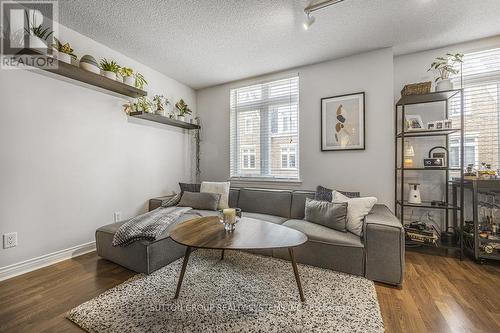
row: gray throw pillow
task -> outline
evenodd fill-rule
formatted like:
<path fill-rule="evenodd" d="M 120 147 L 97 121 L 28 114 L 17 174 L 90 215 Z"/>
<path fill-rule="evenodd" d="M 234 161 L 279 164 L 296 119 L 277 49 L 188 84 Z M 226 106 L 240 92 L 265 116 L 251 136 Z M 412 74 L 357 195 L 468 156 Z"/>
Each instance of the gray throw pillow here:
<path fill-rule="evenodd" d="M 340 231 L 345 232 L 347 231 L 346 226 L 347 206 L 348 206 L 346 202 L 338 203 L 333 203 L 331 202 L 314 200 L 306 197 L 305 212 L 305 220 L 333 229 Z"/>
<path fill-rule="evenodd" d="M 190 207 L 194 209 L 209 210 L 217 210 L 221 194 L 215 193 L 210 193 L 202 192 L 204 193 L 196 192 L 191 192 L 185 191 L 182 195 L 181 199 L 177 206 L 184 207 Z"/>
<path fill-rule="evenodd" d="M 192 192 L 200 192 L 201 184 L 191 183 L 179 183 L 180 190 L 181 196 L 185 191 Z"/>
<path fill-rule="evenodd" d="M 322 186 L 318 185 L 316 189 L 315 195 L 314 199 L 317 200 L 322 201 L 326 201 L 330 202 L 334 199 L 332 194 L 333 190 Z M 337 191 L 339 192 L 346 196 L 350 198 L 356 198 L 360 197 L 360 192 L 355 192 Z"/>

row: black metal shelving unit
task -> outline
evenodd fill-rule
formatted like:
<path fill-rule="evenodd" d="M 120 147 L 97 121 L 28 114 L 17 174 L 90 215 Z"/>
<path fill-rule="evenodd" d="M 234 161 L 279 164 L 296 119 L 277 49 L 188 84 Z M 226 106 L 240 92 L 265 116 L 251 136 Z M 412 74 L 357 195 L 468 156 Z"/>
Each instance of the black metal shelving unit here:
<path fill-rule="evenodd" d="M 395 201 L 395 210 L 396 214 L 405 225 L 404 216 L 405 208 L 409 207 L 413 208 L 436 209 L 445 211 L 445 224 L 447 229 L 449 223 L 450 211 L 454 217 L 459 214 L 458 230 L 459 238 L 457 244 L 442 244 L 440 240 L 434 245 L 412 241 L 407 243 L 407 245 L 415 245 L 430 246 L 439 248 L 460 250 L 460 258 L 463 258 L 464 249 L 463 232 L 464 216 L 463 212 L 464 202 L 463 181 L 464 169 L 464 102 L 463 89 L 457 89 L 453 90 L 423 94 L 404 96 L 396 103 L 395 110 Z M 404 167 L 405 138 L 413 138 L 444 137 L 446 142 L 445 146 L 448 151 L 448 135 L 460 132 L 460 168 L 449 168 L 449 155 L 446 159 L 447 166 L 436 168 Z M 405 108 L 410 105 L 444 102 L 445 108 L 444 113 L 445 119 L 448 119 L 448 111 L 450 99 L 458 95 L 460 96 L 460 127 L 449 129 L 430 130 L 426 129 L 410 131 L 406 130 Z M 445 172 L 445 186 L 444 205 L 441 206 L 433 205 L 429 202 L 423 202 L 419 204 L 408 203 L 404 197 L 406 183 L 405 182 L 405 171 L 430 172 Z M 451 203 L 449 199 L 450 185 L 450 172 L 460 172 L 459 182 L 454 184 L 460 189 L 460 201 L 459 205 Z"/>
<path fill-rule="evenodd" d="M 463 186 L 465 191 L 470 191 L 472 199 L 471 205 L 464 208 L 472 209 L 472 216 L 473 228 L 472 232 L 463 232 L 465 237 L 470 241 L 464 243 L 470 246 L 465 246 L 465 250 L 472 255 L 477 262 L 481 263 L 485 260 L 500 260 L 500 247 L 496 247 L 500 242 L 500 231 L 488 235 L 488 231 L 485 237 L 481 237 L 481 233 L 487 226 L 487 221 L 484 220 L 484 216 L 480 216 L 480 208 L 485 207 L 490 209 L 494 208 L 499 211 L 500 205 L 495 198 L 500 197 L 500 178 L 494 179 L 467 179 L 463 181 Z M 460 187 L 460 180 L 452 180 L 453 193 L 456 193 L 458 185 Z M 480 194 L 484 196 L 490 196 L 494 198 L 491 202 L 480 200 Z M 487 245 L 494 246 L 489 253 L 485 250 Z M 452 197 L 456 202 L 456 194 Z"/>

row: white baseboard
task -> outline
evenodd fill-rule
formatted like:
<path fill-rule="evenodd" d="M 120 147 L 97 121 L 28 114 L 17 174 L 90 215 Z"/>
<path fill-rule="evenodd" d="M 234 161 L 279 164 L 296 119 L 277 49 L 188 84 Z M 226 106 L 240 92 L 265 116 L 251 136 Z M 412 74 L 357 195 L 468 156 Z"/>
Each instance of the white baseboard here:
<path fill-rule="evenodd" d="M 0 268 L 0 281 L 8 279 L 28 272 L 57 263 L 61 261 L 73 258 L 96 250 L 95 240 L 91 242 L 79 245 L 66 249 L 58 251 L 38 257 Z"/>

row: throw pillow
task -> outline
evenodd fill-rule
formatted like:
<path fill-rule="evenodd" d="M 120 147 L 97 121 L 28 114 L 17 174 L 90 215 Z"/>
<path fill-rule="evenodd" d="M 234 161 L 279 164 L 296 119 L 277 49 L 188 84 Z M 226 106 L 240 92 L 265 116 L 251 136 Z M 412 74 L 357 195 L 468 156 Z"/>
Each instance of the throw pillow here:
<path fill-rule="evenodd" d="M 176 206 L 179 202 L 181 198 L 181 194 L 179 193 L 177 194 L 176 194 L 171 198 L 167 200 L 162 203 L 161 207 L 165 208 L 167 207 Z"/>
<path fill-rule="evenodd" d="M 191 183 L 179 183 L 180 190 L 181 195 L 185 192 L 183 191 L 194 192 L 200 192 L 200 188 L 201 184 Z"/>
<path fill-rule="evenodd" d="M 344 232 L 346 232 L 346 222 L 347 208 L 348 204 L 344 202 L 342 203 L 335 203 L 323 201 L 314 200 L 306 197 L 305 210 L 305 220 L 322 225 L 329 228 Z"/>
<path fill-rule="evenodd" d="M 190 207 L 194 209 L 207 210 L 216 210 L 220 199 L 220 194 L 216 193 L 211 193 L 191 192 L 185 191 L 182 195 L 181 199 L 177 206 L 182 207 Z"/>
<path fill-rule="evenodd" d="M 322 186 L 318 185 L 315 193 L 314 200 L 322 201 L 326 201 L 331 202 L 332 200 L 332 194 L 333 190 L 326 188 Z"/>
<path fill-rule="evenodd" d="M 347 218 L 346 229 L 354 234 L 361 237 L 363 230 L 363 221 L 366 215 L 368 215 L 371 210 L 376 203 L 378 198 L 372 197 L 350 198 L 337 191 L 333 191 L 333 202 L 338 203 L 344 202 L 348 204 L 347 211 Z"/>
<path fill-rule="evenodd" d="M 327 201 L 331 202 L 333 198 L 333 190 L 322 186 L 317 186 L 314 199 L 317 200 L 323 201 Z M 360 193 L 359 192 L 355 192 L 337 191 L 343 194 L 349 198 L 353 198 L 360 197 Z"/>
<path fill-rule="evenodd" d="M 200 192 L 211 193 L 217 193 L 221 195 L 218 207 L 218 209 L 222 209 L 229 208 L 228 202 L 229 200 L 229 196 L 230 182 L 205 182 L 205 181 L 201 183 L 201 185 Z"/>

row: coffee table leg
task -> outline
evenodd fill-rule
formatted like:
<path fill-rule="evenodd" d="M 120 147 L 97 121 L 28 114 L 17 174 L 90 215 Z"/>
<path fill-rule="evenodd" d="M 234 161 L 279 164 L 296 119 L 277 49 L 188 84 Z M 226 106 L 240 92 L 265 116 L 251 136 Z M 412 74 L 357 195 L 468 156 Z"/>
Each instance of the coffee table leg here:
<path fill-rule="evenodd" d="M 296 281 L 300 296 L 301 301 L 303 302 L 305 301 L 299 275 L 297 265 L 296 263 L 294 254 L 293 249 L 292 247 L 288 248 L 288 249 L 291 260 L 294 273 Z"/>
<path fill-rule="evenodd" d="M 178 281 L 177 287 L 174 299 L 177 299 L 179 295 L 182 283 L 187 265 L 192 248 L 191 247 L 187 247 L 186 250 L 180 275 Z"/>
<path fill-rule="evenodd" d="M 221 253 L 221 260 L 223 260 L 224 259 L 224 255 L 225 251 L 224 248 Z"/>

